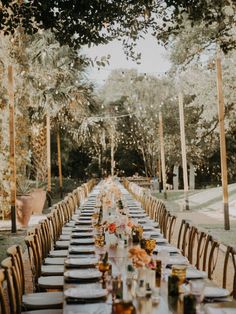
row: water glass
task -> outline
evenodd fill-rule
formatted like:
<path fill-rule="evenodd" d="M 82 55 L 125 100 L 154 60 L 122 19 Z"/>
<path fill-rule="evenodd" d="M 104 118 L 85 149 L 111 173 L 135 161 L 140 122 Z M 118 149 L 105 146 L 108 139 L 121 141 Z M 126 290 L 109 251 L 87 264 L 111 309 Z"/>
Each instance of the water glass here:
<path fill-rule="evenodd" d="M 165 272 L 167 264 L 168 264 L 169 256 L 170 256 L 168 251 L 162 250 L 158 253 L 158 259 L 161 260 L 162 268 L 162 272 L 161 270 L 162 276 L 162 278 L 165 279 L 166 272 Z"/>
<path fill-rule="evenodd" d="M 204 295 L 205 282 L 202 280 L 193 280 L 191 281 L 190 282 L 190 290 L 191 294 L 195 297 L 196 303 L 196 309 L 197 313 L 200 313 L 200 309 L 202 301 L 203 301 Z"/>

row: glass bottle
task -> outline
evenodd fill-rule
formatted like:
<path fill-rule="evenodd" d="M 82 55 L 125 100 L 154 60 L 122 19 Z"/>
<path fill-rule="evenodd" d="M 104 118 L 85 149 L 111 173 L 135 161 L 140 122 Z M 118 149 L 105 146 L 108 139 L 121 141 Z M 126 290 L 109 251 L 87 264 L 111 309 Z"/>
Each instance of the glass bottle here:
<path fill-rule="evenodd" d="M 183 314 L 194 314 L 198 313 L 196 311 L 196 300 L 194 296 L 190 294 L 189 295 L 185 295 L 183 301 L 184 311 L 183 309 Z"/>
<path fill-rule="evenodd" d="M 170 275 L 168 278 L 168 295 L 171 296 L 177 296 L 179 293 L 179 279 L 178 277 L 174 275 Z"/>
<path fill-rule="evenodd" d="M 146 289 L 144 285 L 144 280 L 140 280 L 139 283 L 139 285 L 138 285 L 136 293 L 137 297 L 140 297 L 141 298 L 146 296 Z"/>
<path fill-rule="evenodd" d="M 161 272 L 162 268 L 162 264 L 161 260 L 156 260 L 156 287 L 160 287 L 161 285 L 161 280 L 162 270 Z"/>
<path fill-rule="evenodd" d="M 152 291 L 149 283 L 147 283 L 146 286 L 146 297 L 149 298 L 151 297 L 152 293 Z"/>
<path fill-rule="evenodd" d="M 128 287 L 131 287 L 132 285 L 134 272 L 134 268 L 133 267 L 130 263 L 127 267 L 126 279 L 126 283 Z"/>

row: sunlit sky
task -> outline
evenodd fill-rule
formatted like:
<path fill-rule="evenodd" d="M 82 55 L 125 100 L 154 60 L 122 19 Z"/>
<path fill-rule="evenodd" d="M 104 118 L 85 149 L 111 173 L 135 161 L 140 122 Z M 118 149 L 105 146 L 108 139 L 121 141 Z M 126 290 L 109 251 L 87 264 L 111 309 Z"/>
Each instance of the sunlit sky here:
<path fill-rule="evenodd" d="M 140 66 L 135 62 L 131 60 L 127 60 L 123 50 L 121 41 L 115 40 L 106 45 L 101 45 L 83 49 L 83 52 L 94 59 L 95 57 L 99 58 L 111 54 L 110 65 L 100 69 L 95 68 L 92 67 L 88 70 L 87 75 L 88 79 L 92 81 L 98 87 L 102 85 L 107 78 L 110 73 L 113 69 L 137 69 L 139 73 L 144 73 L 151 74 L 156 76 L 164 73 L 170 68 L 170 63 L 168 59 L 168 54 L 165 48 L 158 45 L 156 40 L 149 34 L 145 39 L 139 40 L 137 47 L 137 52 L 141 52 L 142 56 Z"/>

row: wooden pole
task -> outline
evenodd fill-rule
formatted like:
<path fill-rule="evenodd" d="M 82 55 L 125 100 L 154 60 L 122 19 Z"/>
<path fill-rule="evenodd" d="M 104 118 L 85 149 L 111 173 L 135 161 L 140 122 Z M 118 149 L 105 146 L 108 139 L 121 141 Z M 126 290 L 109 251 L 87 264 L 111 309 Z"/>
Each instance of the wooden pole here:
<path fill-rule="evenodd" d="M 46 118 L 46 125 L 47 143 L 47 176 L 48 178 L 47 191 L 48 207 L 51 207 L 52 204 L 51 199 L 51 151 L 50 130 L 50 117 L 49 113 L 47 113 Z"/>
<path fill-rule="evenodd" d="M 229 212 L 228 199 L 228 186 L 227 167 L 226 144 L 225 136 L 224 119 L 224 100 L 223 91 L 222 76 L 222 72 L 221 59 L 220 52 L 217 52 L 216 60 L 217 80 L 217 85 L 218 107 L 219 124 L 220 132 L 220 145 L 221 167 L 221 176 L 222 184 L 223 198 L 224 220 L 224 226 L 225 230 L 230 230 Z"/>
<path fill-rule="evenodd" d="M 11 216 L 11 232 L 15 234 L 17 230 L 16 225 L 16 175 L 15 154 L 15 123 L 14 102 L 14 87 L 13 70 L 13 66 L 9 64 L 8 69 L 8 84 L 9 106 L 9 121 L 10 143 L 10 155 L 11 183 Z"/>
<path fill-rule="evenodd" d="M 57 137 L 57 143 L 58 159 L 58 166 L 59 178 L 59 182 L 60 196 L 62 200 L 63 197 L 63 181 L 62 170 L 61 153 L 60 136 L 60 132 L 58 128 Z"/>
<path fill-rule="evenodd" d="M 111 141 L 111 175 L 113 179 L 114 176 L 114 130 L 112 126 Z"/>
<path fill-rule="evenodd" d="M 179 106 L 180 126 L 181 143 L 182 159 L 183 177 L 184 185 L 185 205 L 185 210 L 189 210 L 188 191 L 188 174 L 187 163 L 186 148 L 185 129 L 184 115 L 183 104 L 183 96 L 181 92 L 179 92 Z"/>
<path fill-rule="evenodd" d="M 165 157 L 164 143 L 163 132 L 163 124 L 162 113 L 160 110 L 159 115 L 159 131 L 160 141 L 161 159 L 161 166 L 162 180 L 163 188 L 164 198 L 167 199 L 166 184 L 166 174 Z"/>

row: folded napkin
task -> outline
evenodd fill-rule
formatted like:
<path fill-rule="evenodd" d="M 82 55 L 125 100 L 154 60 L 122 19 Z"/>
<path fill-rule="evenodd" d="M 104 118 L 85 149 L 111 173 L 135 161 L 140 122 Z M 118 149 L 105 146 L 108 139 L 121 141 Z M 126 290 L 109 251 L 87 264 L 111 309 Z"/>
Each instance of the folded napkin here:
<path fill-rule="evenodd" d="M 90 298 L 88 299 L 82 298 L 78 298 L 66 297 L 66 300 L 67 304 L 80 304 L 97 303 L 102 303 L 106 302 L 106 297 L 98 298 L 92 298 L 94 299 Z"/>
<path fill-rule="evenodd" d="M 95 283 L 99 281 L 101 279 L 99 278 L 88 278 L 84 279 L 78 278 L 65 277 L 65 282 L 68 283 L 78 283 L 82 284 Z"/>

